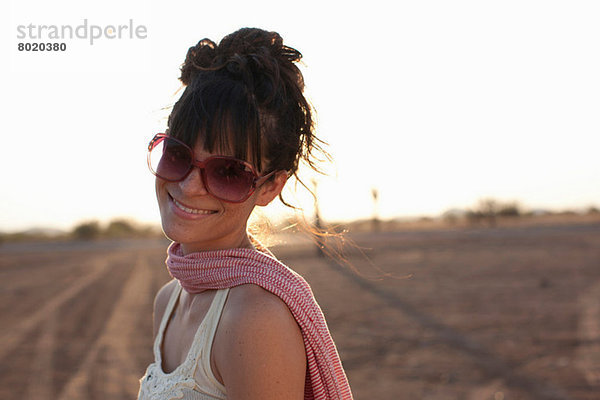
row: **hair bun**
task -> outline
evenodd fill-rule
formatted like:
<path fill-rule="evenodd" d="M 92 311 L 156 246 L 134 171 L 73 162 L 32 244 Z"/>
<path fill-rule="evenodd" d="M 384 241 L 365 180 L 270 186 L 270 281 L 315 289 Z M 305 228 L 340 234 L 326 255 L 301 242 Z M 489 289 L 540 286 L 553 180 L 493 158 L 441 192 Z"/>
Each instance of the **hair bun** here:
<path fill-rule="evenodd" d="M 207 38 L 201 40 L 194 46 L 189 48 L 185 60 L 180 69 L 181 73 L 180 79 L 185 86 L 190 84 L 199 71 L 214 70 L 225 68 L 234 76 L 242 77 L 247 81 L 249 76 L 262 70 L 280 69 L 277 64 L 290 66 L 302 58 L 302 54 L 295 49 L 284 45 L 282 37 L 276 32 L 271 32 L 255 28 L 243 28 L 222 38 L 218 46 L 211 40 Z"/>
<path fill-rule="evenodd" d="M 278 33 L 255 28 L 244 28 L 224 37 L 219 44 L 219 50 L 227 59 L 234 54 L 247 55 L 269 55 L 282 60 L 293 62 L 298 61 L 302 58 L 302 54 L 298 51 L 290 47 L 283 45 L 283 39 Z"/>
<path fill-rule="evenodd" d="M 213 62 L 216 55 L 216 45 L 211 39 L 206 38 L 201 40 L 194 46 L 189 48 L 185 60 L 180 69 L 181 73 L 180 79 L 185 86 L 189 85 L 198 71 L 209 69 Z"/>

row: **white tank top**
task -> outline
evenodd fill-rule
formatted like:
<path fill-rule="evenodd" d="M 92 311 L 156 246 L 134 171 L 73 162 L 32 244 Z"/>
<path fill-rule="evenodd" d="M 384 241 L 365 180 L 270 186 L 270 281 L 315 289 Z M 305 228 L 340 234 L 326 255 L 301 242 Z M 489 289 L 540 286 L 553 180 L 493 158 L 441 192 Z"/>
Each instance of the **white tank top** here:
<path fill-rule="evenodd" d="M 208 311 L 200 325 L 196 333 L 185 361 L 170 373 L 165 373 L 162 368 L 162 362 L 161 347 L 166 326 L 181 292 L 181 286 L 177 284 L 171 296 L 160 325 L 154 344 L 154 353 L 155 361 L 149 365 L 144 376 L 140 380 L 140 388 L 137 400 L 171 400 L 175 399 L 188 400 L 203 400 L 226 399 L 226 389 L 215 377 L 210 366 L 210 354 L 213 340 L 228 293 L 230 288 L 218 290 L 215 295 Z"/>

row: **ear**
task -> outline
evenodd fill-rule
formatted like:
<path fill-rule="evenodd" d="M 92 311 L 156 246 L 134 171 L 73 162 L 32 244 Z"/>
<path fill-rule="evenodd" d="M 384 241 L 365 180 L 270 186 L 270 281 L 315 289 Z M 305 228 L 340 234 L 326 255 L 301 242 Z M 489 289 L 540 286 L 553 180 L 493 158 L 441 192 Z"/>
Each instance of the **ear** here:
<path fill-rule="evenodd" d="M 272 179 L 267 180 L 264 184 L 259 187 L 257 191 L 256 200 L 255 204 L 259 206 L 265 206 L 267 205 L 280 194 L 287 181 L 287 171 L 278 171 Z"/>

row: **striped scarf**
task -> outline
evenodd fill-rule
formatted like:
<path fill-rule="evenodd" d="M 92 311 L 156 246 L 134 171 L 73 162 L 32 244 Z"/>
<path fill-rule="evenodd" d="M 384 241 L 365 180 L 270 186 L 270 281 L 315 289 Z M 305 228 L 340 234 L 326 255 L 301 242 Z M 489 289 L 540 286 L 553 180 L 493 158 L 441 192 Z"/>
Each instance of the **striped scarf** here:
<path fill-rule="evenodd" d="M 241 248 L 200 252 L 183 255 L 180 243 L 173 243 L 168 247 L 167 267 L 171 276 L 179 281 L 184 290 L 193 294 L 208 289 L 223 289 L 245 284 L 255 284 L 276 295 L 287 305 L 301 329 L 306 352 L 308 367 L 304 399 L 352 399 L 351 391 L 336 348 L 329 331 L 323 314 L 315 299 L 308 283 L 298 274 L 280 262 L 267 250 L 263 248 L 259 251 Z"/>

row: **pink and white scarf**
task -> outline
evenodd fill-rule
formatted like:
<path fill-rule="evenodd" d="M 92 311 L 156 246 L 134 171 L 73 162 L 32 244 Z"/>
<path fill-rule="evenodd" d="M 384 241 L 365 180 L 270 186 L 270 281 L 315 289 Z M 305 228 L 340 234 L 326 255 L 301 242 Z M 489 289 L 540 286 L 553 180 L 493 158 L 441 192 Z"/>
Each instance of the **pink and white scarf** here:
<path fill-rule="evenodd" d="M 308 367 L 304 399 L 338 399 L 343 400 L 352 399 L 351 391 L 336 348 L 329 331 L 323 314 L 315 299 L 308 283 L 298 274 L 279 261 L 267 250 L 263 248 L 259 251 L 241 248 L 200 252 L 183 255 L 180 243 L 173 243 L 168 247 L 167 267 L 171 276 L 179 281 L 184 290 L 190 293 L 198 293 L 208 289 L 223 289 L 245 284 L 255 284 L 278 296 L 285 302 L 301 329 L 307 357 Z"/>

